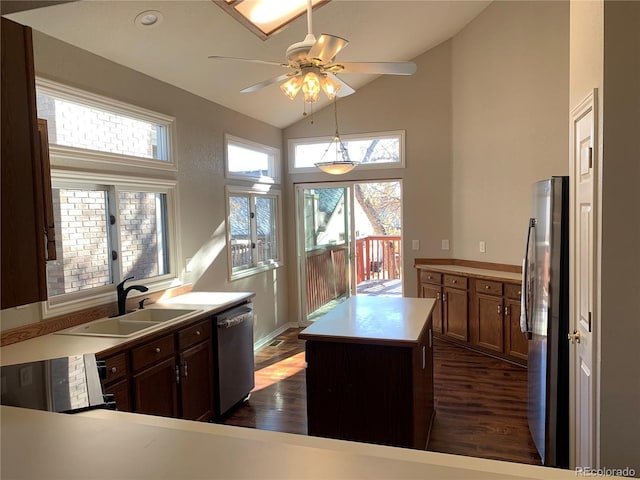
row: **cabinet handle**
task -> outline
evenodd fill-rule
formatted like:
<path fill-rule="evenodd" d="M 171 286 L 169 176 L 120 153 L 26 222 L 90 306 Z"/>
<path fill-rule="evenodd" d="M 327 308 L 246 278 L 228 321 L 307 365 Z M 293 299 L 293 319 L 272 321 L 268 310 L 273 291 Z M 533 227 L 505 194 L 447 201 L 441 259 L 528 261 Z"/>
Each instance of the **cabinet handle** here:
<path fill-rule="evenodd" d="M 426 367 L 426 346 L 423 345 L 422 350 L 422 369 L 424 370 Z"/>
<path fill-rule="evenodd" d="M 505 304 L 504 311 L 505 317 L 509 317 L 510 316 L 509 314 L 509 310 L 507 306 Z"/>
<path fill-rule="evenodd" d="M 186 359 L 184 362 L 184 377 L 186 378 L 188 375 L 188 365 Z"/>
<path fill-rule="evenodd" d="M 485 285 L 485 289 L 488 289 L 486 290 L 490 289 L 490 286 L 489 285 Z"/>
<path fill-rule="evenodd" d="M 200 336 L 201 334 L 202 333 L 198 330 L 195 332 L 196 336 Z"/>
<path fill-rule="evenodd" d="M 454 279 L 453 281 L 452 279 L 452 284 L 456 284 L 457 282 L 458 281 Z"/>
<path fill-rule="evenodd" d="M 436 300 L 440 300 L 440 292 L 436 292 Z"/>
<path fill-rule="evenodd" d="M 115 373 L 114 374 L 117 372 L 117 368 L 115 366 L 111 368 L 111 373 Z"/>
<path fill-rule="evenodd" d="M 443 292 L 442 295 L 442 302 L 446 302 L 446 292 Z"/>
<path fill-rule="evenodd" d="M 432 348 L 433 344 L 433 333 L 432 329 L 429 329 L 429 347 Z"/>
<path fill-rule="evenodd" d="M 429 275 L 426 277 L 430 280 L 433 278 L 431 277 L 433 276 Z"/>
<path fill-rule="evenodd" d="M 178 385 L 180 382 L 180 368 L 178 364 L 177 363 L 175 368 L 176 372 L 176 381 Z"/>
<path fill-rule="evenodd" d="M 502 306 L 499 304 L 498 303 L 497 309 L 497 313 L 500 315 L 502 312 Z"/>
<path fill-rule="evenodd" d="M 156 347 L 154 351 L 156 352 L 154 353 L 160 353 L 161 351 L 162 350 L 158 347 Z"/>

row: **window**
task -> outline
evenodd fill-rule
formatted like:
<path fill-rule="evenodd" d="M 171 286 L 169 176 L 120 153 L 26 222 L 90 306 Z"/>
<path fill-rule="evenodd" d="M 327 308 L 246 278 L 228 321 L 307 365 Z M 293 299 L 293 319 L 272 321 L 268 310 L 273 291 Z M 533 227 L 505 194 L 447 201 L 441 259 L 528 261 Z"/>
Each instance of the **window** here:
<path fill-rule="evenodd" d="M 269 36 L 278 32 L 285 26 L 299 16 L 304 15 L 306 11 L 307 0 L 289 0 L 285 2 L 281 0 L 254 0 L 250 1 L 236 0 L 229 0 L 219 1 L 214 1 L 228 13 L 260 38 L 266 40 Z M 314 8 L 322 5 L 328 3 L 329 0 L 313 0 L 312 4 Z"/>
<path fill-rule="evenodd" d="M 115 284 L 131 276 L 135 277 L 135 283 L 146 285 L 152 292 L 166 288 L 176 282 L 178 253 L 176 189 L 178 181 L 166 179 L 166 172 L 154 177 L 155 169 L 174 169 L 170 147 L 173 136 L 172 121 L 167 117 L 45 80 L 38 80 L 38 115 L 48 120 L 57 260 L 46 263 L 48 299 L 44 308 L 44 318 L 115 301 Z M 132 176 L 138 170 L 143 176 Z"/>
<path fill-rule="evenodd" d="M 226 151 L 226 174 L 227 178 L 231 178 L 247 180 L 264 183 L 279 183 L 279 150 L 275 148 L 263 145 L 227 134 L 225 135 Z"/>
<path fill-rule="evenodd" d="M 274 191 L 247 189 L 241 187 L 227 186 L 227 239 L 230 279 L 236 279 L 279 266 L 282 258 L 281 250 L 280 217 L 280 192 Z"/>
<path fill-rule="evenodd" d="M 88 161 L 105 162 L 166 169 L 174 167 L 170 138 L 173 124 L 173 118 L 128 105 L 42 79 L 37 79 L 37 105 L 38 117 L 47 120 L 50 146 L 57 147 L 59 157 L 67 157 L 76 160 L 78 164 L 86 165 Z"/>
<path fill-rule="evenodd" d="M 52 174 L 52 188 L 56 234 L 57 260 L 47 262 L 47 284 L 50 307 L 113 292 L 113 285 L 133 275 L 138 283 L 146 284 L 173 279 L 172 261 L 174 256 L 169 238 L 174 218 L 170 208 L 175 192 L 175 182 L 146 182 L 138 185 L 135 179 L 93 177 L 103 181 L 98 184 L 89 184 L 75 176 L 70 177 L 58 172 Z"/>
<path fill-rule="evenodd" d="M 395 131 L 364 134 L 340 135 L 347 150 L 349 159 L 356 162 L 360 162 L 357 169 L 386 168 L 404 168 L 404 131 Z M 323 161 L 335 160 L 336 156 L 335 148 L 331 150 L 333 137 L 319 138 L 295 139 L 289 140 L 289 172 L 295 173 L 318 171 L 314 164 Z"/>

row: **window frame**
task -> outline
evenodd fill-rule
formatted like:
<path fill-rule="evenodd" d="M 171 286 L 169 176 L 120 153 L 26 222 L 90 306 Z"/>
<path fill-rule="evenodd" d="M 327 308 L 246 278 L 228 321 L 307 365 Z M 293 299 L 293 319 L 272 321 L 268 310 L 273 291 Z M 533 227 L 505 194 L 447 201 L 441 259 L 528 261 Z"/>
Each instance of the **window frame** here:
<path fill-rule="evenodd" d="M 241 180 L 267 184 L 280 184 L 281 160 L 280 149 L 272 146 L 262 144 L 227 133 L 224 134 L 224 156 L 225 178 L 230 179 Z M 269 157 L 269 171 L 272 175 L 264 176 L 250 175 L 229 171 L 229 146 L 232 145 L 268 155 Z"/>
<path fill-rule="evenodd" d="M 399 138 L 399 151 L 400 162 L 370 163 L 359 163 L 356 170 L 400 169 L 405 168 L 405 130 L 395 130 L 390 131 L 370 132 L 354 134 L 340 134 L 341 140 L 346 143 L 351 140 L 358 140 L 395 137 Z M 333 134 L 328 136 L 297 138 L 288 139 L 288 173 L 292 174 L 305 173 L 318 173 L 328 175 L 315 167 L 295 167 L 295 150 L 296 146 L 301 145 L 324 143 L 330 143 L 334 138 Z"/>
<path fill-rule="evenodd" d="M 36 77 L 36 90 L 64 100 L 126 116 L 138 120 L 163 126 L 165 130 L 166 151 L 167 159 L 162 160 L 62 145 L 50 142 L 49 146 L 52 159 L 55 154 L 56 166 L 71 168 L 86 169 L 89 162 L 99 167 L 111 168 L 115 165 L 149 170 L 170 171 L 177 171 L 176 138 L 176 129 L 174 117 L 156 112 L 66 85 L 40 77 Z"/>
<path fill-rule="evenodd" d="M 109 194 L 114 196 L 113 210 L 119 213 L 119 191 L 133 191 L 162 193 L 166 194 L 166 223 L 167 227 L 168 273 L 148 279 L 136 279 L 135 283 L 149 287 L 149 293 L 166 289 L 179 283 L 179 255 L 180 249 L 179 225 L 178 184 L 177 180 L 161 179 L 152 179 L 121 175 L 105 174 L 83 171 L 51 170 L 51 180 L 54 187 L 80 188 L 84 186 L 92 189 L 98 186 L 107 187 Z M 117 266 L 112 270 L 113 282 L 107 285 L 58 295 L 51 297 L 47 295 L 47 301 L 42 302 L 43 318 L 49 318 L 112 302 L 116 299 L 115 285 L 122 280 L 122 258 L 120 254 Z M 109 235 L 109 243 L 116 239 L 118 252 L 121 252 L 121 235 L 119 214 L 116 212 L 116 222 L 114 226 L 114 233 Z"/>
<path fill-rule="evenodd" d="M 273 189 L 268 186 L 261 186 L 247 187 L 232 185 L 226 185 L 225 190 L 226 228 L 226 242 L 228 273 L 228 280 L 232 281 L 251 276 L 263 272 L 275 269 L 283 266 L 282 203 L 281 191 L 277 189 Z M 257 231 L 255 209 L 255 199 L 260 196 L 274 198 L 276 205 L 275 213 L 276 229 L 276 246 L 277 258 L 266 261 L 258 262 L 252 257 L 252 265 L 248 267 L 233 267 L 231 243 L 232 239 L 231 227 L 230 200 L 232 196 L 244 196 L 249 197 L 250 211 L 254 214 L 250 221 L 251 242 L 257 242 Z"/>

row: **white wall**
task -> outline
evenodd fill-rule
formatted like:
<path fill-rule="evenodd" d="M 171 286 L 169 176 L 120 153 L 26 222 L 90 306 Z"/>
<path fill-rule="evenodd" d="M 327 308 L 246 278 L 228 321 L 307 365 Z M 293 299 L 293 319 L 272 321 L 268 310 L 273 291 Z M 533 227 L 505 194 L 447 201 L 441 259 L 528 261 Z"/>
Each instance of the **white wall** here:
<path fill-rule="evenodd" d="M 453 257 L 519 265 L 522 259 L 527 225 L 531 210 L 531 184 L 554 175 L 567 175 L 568 135 L 567 121 L 568 113 L 569 7 L 568 2 L 494 2 L 453 39 L 452 60 L 453 133 L 452 164 Z M 486 241 L 486 253 L 479 253 L 480 240 Z"/>
<path fill-rule="evenodd" d="M 192 273 L 181 272 L 184 281 L 194 283 L 194 290 L 241 291 L 256 291 L 255 305 L 256 317 L 255 339 L 260 339 L 287 322 L 286 307 L 286 269 L 282 268 L 232 282 L 228 282 L 225 237 L 224 154 L 224 132 L 278 148 L 283 147 L 281 130 L 230 110 L 182 90 L 34 31 L 34 55 L 36 74 L 72 86 L 172 116 L 176 118 L 179 207 L 181 252 L 179 264 L 183 266 L 185 258 L 192 257 Z M 31 307 L 23 311 L 3 312 L 3 325 L 8 317 L 20 317 L 27 312 L 26 321 L 32 322 L 35 308 Z"/>

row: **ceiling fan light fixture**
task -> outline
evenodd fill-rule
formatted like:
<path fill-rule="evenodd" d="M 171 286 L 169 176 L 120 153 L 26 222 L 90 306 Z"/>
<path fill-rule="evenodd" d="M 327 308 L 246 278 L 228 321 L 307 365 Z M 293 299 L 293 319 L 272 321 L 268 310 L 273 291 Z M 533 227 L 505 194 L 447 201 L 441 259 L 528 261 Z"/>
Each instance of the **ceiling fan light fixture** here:
<path fill-rule="evenodd" d="M 297 94 L 301 88 L 303 81 L 301 76 L 295 76 L 287 81 L 280 85 L 280 88 L 284 94 L 292 100 L 294 100 Z"/>
<path fill-rule="evenodd" d="M 320 79 L 315 72 L 308 72 L 304 77 L 302 84 L 302 90 L 304 97 L 305 103 L 317 103 L 319 100 L 319 95 L 321 87 L 320 83 Z"/>
<path fill-rule="evenodd" d="M 321 80 L 321 86 L 323 90 L 329 99 L 333 100 L 341 89 L 341 85 L 330 77 L 325 74 Z"/>

